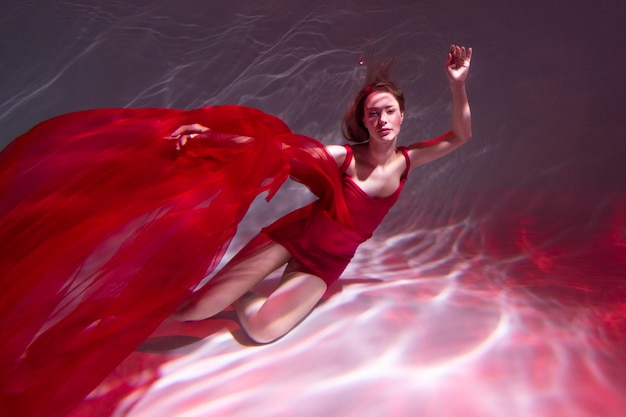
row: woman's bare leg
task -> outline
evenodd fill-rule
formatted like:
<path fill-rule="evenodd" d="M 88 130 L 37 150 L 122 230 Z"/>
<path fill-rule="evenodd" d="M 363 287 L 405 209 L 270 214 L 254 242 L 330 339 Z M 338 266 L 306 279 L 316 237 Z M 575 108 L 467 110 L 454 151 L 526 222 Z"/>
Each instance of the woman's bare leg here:
<path fill-rule="evenodd" d="M 193 294 L 187 301 L 183 303 L 171 317 L 177 320 L 189 321 L 194 320 L 202 320 L 221 312 L 271 273 L 287 263 L 291 257 L 287 250 L 282 246 L 274 242 L 262 233 L 253 239 L 240 251 L 204 286 Z"/>
<path fill-rule="evenodd" d="M 320 277 L 292 270 L 288 267 L 278 288 L 268 297 L 253 293 L 248 293 L 235 302 L 234 306 L 243 328 L 252 339 L 259 343 L 268 343 L 286 334 L 311 312 L 324 294 L 327 288 L 326 284 Z"/>

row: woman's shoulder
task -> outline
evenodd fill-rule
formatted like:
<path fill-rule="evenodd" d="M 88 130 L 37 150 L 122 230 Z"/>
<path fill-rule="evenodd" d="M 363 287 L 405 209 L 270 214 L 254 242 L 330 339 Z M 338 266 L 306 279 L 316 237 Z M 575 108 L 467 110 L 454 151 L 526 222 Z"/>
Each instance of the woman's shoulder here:
<path fill-rule="evenodd" d="M 326 148 L 329 154 L 333 157 L 336 162 L 338 166 L 341 166 L 345 160 L 347 155 L 347 149 L 345 145 L 327 145 Z"/>
<path fill-rule="evenodd" d="M 346 145 L 326 145 L 326 148 L 331 155 L 334 156 L 341 156 L 342 154 L 344 157 L 347 151 L 346 148 Z"/>

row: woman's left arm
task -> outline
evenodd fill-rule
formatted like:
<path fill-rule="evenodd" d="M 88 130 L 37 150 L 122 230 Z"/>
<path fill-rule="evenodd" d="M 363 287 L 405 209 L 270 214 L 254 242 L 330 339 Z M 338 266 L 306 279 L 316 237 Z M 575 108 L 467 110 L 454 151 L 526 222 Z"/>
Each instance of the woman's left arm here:
<path fill-rule="evenodd" d="M 209 131 L 210 129 L 207 127 L 197 123 L 187 125 L 183 125 L 178 128 L 168 136 L 163 139 L 171 141 L 176 141 L 176 149 L 180 150 L 186 145 L 187 141 L 193 138 L 199 134 Z"/>
<path fill-rule="evenodd" d="M 409 146 L 409 154 L 411 161 L 411 168 L 434 160 L 446 155 L 456 149 L 469 140 L 472 135 L 471 126 L 471 114 L 465 84 L 469 71 L 472 53 L 472 48 L 468 48 L 452 45 L 445 61 L 445 69 L 450 85 L 452 104 L 452 129 L 440 137 L 424 142 L 419 142 Z"/>

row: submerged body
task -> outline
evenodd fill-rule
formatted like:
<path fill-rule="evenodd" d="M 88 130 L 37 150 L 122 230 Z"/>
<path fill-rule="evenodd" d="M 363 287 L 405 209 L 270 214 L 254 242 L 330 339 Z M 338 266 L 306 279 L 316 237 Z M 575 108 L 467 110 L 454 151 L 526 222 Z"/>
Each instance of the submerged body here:
<path fill-rule="evenodd" d="M 314 230 L 310 235 L 307 224 L 323 224 L 326 216 L 313 206 L 286 215 L 286 220 L 278 222 L 281 227 L 271 227 L 254 239 L 237 255 L 206 285 L 181 305 L 173 317 L 180 320 L 201 320 L 212 316 L 233 304 L 243 327 L 251 338 L 260 343 L 270 342 L 284 335 L 308 314 L 321 299 L 329 284 L 336 280 L 360 243 L 369 237 L 371 232 L 359 235 L 354 224 L 344 224 L 339 228 L 354 236 L 344 236 L 338 245 L 335 240 L 336 232 L 324 234 L 324 230 L 333 228 L 332 222 Z M 444 64 L 452 92 L 452 130 L 438 138 L 409 146 L 406 151 L 398 150 L 397 142 L 404 116 L 404 94 L 383 74 L 365 85 L 344 120 L 344 134 L 348 139 L 359 143 L 353 147 L 331 146 L 326 147 L 343 173 L 344 193 L 361 192 L 369 199 L 385 199 L 398 193 L 411 169 L 452 152 L 471 138 L 471 117 L 465 86 L 471 58 L 471 48 L 466 51 L 464 47 L 452 46 Z M 251 291 L 255 285 L 282 266 L 286 266 L 279 287 L 268 296 Z M 196 134 L 205 132 L 207 128 L 200 125 L 180 126 L 170 137 L 181 147 Z M 375 229 L 391 206 L 388 206 L 380 218 L 373 214 Z M 339 260 L 332 252 L 340 248 Z M 361 216 L 358 206 L 353 214 Z M 300 235 L 291 240 L 298 233 L 306 233 L 304 237 Z M 285 223 L 290 223 L 289 229 L 285 229 Z"/>
<path fill-rule="evenodd" d="M 161 323 L 178 306 L 175 317 L 186 320 L 204 319 L 233 304 L 243 327 L 253 339 L 264 344 L 284 335 L 314 308 L 333 279 L 320 277 L 314 268 L 306 269 L 288 249 L 261 232 L 198 292 L 190 292 L 219 263 L 240 222 L 256 195 L 267 191 L 269 200 L 289 175 L 305 184 L 318 198 L 321 211 L 348 228 L 354 225 L 344 190 L 381 201 L 398 192 L 409 169 L 449 153 L 468 140 L 471 134 L 469 108 L 464 87 L 471 53 L 453 46 L 445 62 L 452 93 L 452 130 L 433 141 L 409 146 L 405 154 L 397 149 L 397 138 L 404 114 L 403 104 L 388 89 L 365 91 L 356 119 L 367 137 L 352 147 L 353 159 L 345 146 L 324 146 L 313 139 L 292 133 L 282 120 L 250 108 L 236 106 L 210 107 L 189 111 L 166 109 L 104 109 L 59 116 L 35 127 L 0 152 L 0 284 L 0 327 L 3 337 L 0 347 L 0 408 L 6 415 L 65 416 Z M 286 265 L 279 287 L 268 296 L 249 291 L 271 272 Z M 174 130 L 175 147 L 161 139 Z M 317 237 L 313 242 L 323 249 L 325 238 Z"/>
<path fill-rule="evenodd" d="M 262 230 L 274 241 L 285 247 L 299 265 L 301 270 L 321 278 L 329 287 L 337 280 L 349 263 L 359 245 L 370 238 L 389 210 L 397 201 L 410 169 L 410 164 L 407 148 L 397 149 L 405 157 L 406 167 L 398 187 L 389 195 L 378 197 L 372 197 L 365 193 L 346 172 L 354 159 L 351 145 L 345 145 L 347 153 L 340 169 L 345 200 L 351 215 L 352 224 L 346 225 L 334 219 L 326 213 L 320 205 L 313 203 L 291 213 Z"/>

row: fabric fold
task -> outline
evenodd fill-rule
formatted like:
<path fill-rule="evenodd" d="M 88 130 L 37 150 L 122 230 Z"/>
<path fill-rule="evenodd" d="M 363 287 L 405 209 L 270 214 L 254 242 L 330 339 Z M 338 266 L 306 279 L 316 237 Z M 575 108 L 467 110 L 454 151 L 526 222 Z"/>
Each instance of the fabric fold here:
<path fill-rule="evenodd" d="M 251 108 L 234 106 L 205 107 L 190 111 L 167 109 L 103 109 L 66 114 L 39 124 L 7 146 L 0 155 L 0 278 L 3 290 L 0 294 L 0 370 L 0 415 L 61 416 L 68 413 L 160 324 L 219 263 L 252 201 L 263 192 L 269 200 L 289 176 L 307 185 L 333 217 L 350 219 L 342 197 L 340 176 L 334 160 L 317 140 L 292 133 L 281 119 Z M 190 141 L 180 152 L 172 142 L 163 139 L 180 126 L 197 122 L 212 129 Z"/>

